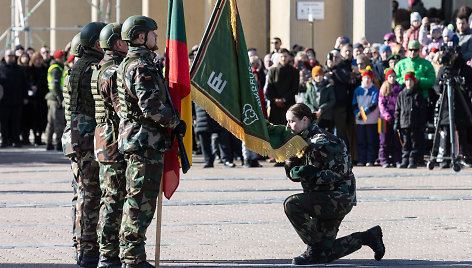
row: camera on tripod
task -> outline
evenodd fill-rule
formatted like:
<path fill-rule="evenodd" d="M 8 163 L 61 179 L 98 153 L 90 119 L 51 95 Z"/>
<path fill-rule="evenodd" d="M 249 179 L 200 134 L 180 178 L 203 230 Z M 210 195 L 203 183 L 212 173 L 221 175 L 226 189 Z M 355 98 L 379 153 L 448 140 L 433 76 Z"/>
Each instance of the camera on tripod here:
<path fill-rule="evenodd" d="M 461 170 L 461 163 L 463 159 L 459 152 L 459 136 L 457 130 L 459 126 L 457 121 L 455 112 L 458 105 L 464 107 L 464 111 L 468 116 L 468 120 L 471 120 L 470 103 L 464 96 L 466 87 L 466 80 L 461 72 L 463 61 L 461 51 L 461 47 L 451 42 L 449 42 L 441 47 L 441 55 L 438 60 L 442 66 L 438 75 L 441 74 L 438 78 L 439 82 L 439 88 L 435 91 L 441 94 L 438 101 L 439 107 L 439 112 L 434 121 L 436 126 L 432 149 L 429 161 L 426 166 L 431 170 L 433 169 L 437 160 L 446 161 L 450 161 L 452 165 L 453 170 L 457 172 Z M 449 136 L 447 148 L 443 148 L 451 156 L 438 156 L 439 150 L 439 138 L 441 125 L 447 128 L 445 135 Z"/>
<path fill-rule="evenodd" d="M 443 44 L 440 49 L 442 53 L 439 59 L 438 60 L 439 64 L 440 64 L 446 67 L 446 68 L 451 67 L 454 65 L 454 60 L 456 60 L 457 54 L 458 56 L 461 52 L 461 47 L 457 45 L 454 45 L 453 42 L 448 42 L 447 44 Z"/>

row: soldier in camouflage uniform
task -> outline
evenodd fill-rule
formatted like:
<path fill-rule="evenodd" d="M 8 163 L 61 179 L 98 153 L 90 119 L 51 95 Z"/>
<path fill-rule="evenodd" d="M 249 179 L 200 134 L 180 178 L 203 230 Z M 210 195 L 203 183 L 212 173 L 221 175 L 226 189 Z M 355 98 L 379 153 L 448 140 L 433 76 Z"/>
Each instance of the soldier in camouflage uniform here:
<path fill-rule="evenodd" d="M 116 80 L 116 70 L 128 51 L 128 44 L 121 39 L 121 23 L 110 23 L 101 30 L 100 37 L 100 47 L 105 50 L 105 56 L 98 66 L 93 68 L 91 87 L 95 103 L 95 117 L 97 124 L 95 131 L 95 159 L 99 162 L 100 170 L 100 187 L 102 191 L 100 206 L 100 213 L 97 233 L 100 250 L 100 259 L 97 267 L 121 267 L 119 241 L 119 232 L 121 224 L 123 204 L 126 193 L 126 180 L 125 176 L 126 166 L 123 155 L 118 148 L 118 130 L 120 119 L 118 115 L 120 110 Z"/>
<path fill-rule="evenodd" d="M 127 195 L 124 203 L 122 224 L 120 234 L 123 267 L 155 267 L 146 262 L 145 243 L 145 234 L 154 214 L 162 177 L 164 161 L 163 154 L 171 148 L 171 140 L 167 130 L 172 128 L 175 134 L 185 134 L 186 127 L 185 122 L 180 119 L 178 113 L 171 108 L 171 104 L 167 96 L 164 82 L 154 61 L 156 54 L 152 52 L 157 50 L 156 37 L 157 23 L 153 20 L 144 16 L 131 16 L 122 25 L 122 39 L 127 41 L 130 47 L 127 55 L 118 68 L 117 75 L 118 91 L 121 107 L 121 118 L 119 132 L 119 149 L 124 153 L 127 166 L 126 177 L 127 187 Z"/>
<path fill-rule="evenodd" d="M 105 23 L 93 22 L 84 26 L 80 34 L 80 43 L 83 48 L 83 54 L 70 71 L 68 82 L 64 90 L 64 96 L 66 112 L 66 126 L 62 140 L 64 154 L 77 164 L 78 171 L 75 175 L 78 191 L 76 207 L 76 232 L 77 248 L 80 257 L 79 261 L 80 267 L 97 267 L 99 255 L 99 248 L 97 240 L 97 229 L 101 191 L 99 184 L 99 165 L 94 159 L 94 148 L 93 143 L 96 124 L 95 119 L 95 107 L 90 85 L 91 85 L 92 65 L 98 64 L 103 57 L 103 52 L 99 45 L 99 34 Z"/>
<path fill-rule="evenodd" d="M 77 228 L 76 223 L 76 206 L 78 194 L 78 186 L 77 184 L 79 173 L 77 162 L 71 160 L 71 167 L 73 175 L 72 181 L 73 193 L 72 204 L 72 208 L 73 244 L 76 250 L 76 258 L 77 264 L 80 264 L 80 260 L 81 258 L 80 253 L 77 248 L 77 233 L 80 229 Z M 80 43 L 80 32 L 74 36 L 71 42 L 71 47 L 70 51 L 71 55 L 73 55 L 77 58 L 81 57 L 83 53 L 83 49 Z M 63 96 L 65 96 L 68 101 L 64 101 L 64 108 L 69 109 L 70 98 L 68 94 L 68 89 L 70 74 L 71 69 L 66 69 L 65 73 L 63 85 Z"/>
<path fill-rule="evenodd" d="M 331 262 L 360 249 L 363 245 L 367 245 L 375 251 L 375 259 L 379 261 L 383 257 L 385 250 L 382 239 L 382 232 L 380 226 L 376 226 L 364 232 L 358 232 L 341 238 L 335 239 L 343 219 L 351 210 L 356 203 L 356 185 L 349 154 L 345 144 L 341 139 L 322 129 L 317 125 L 309 107 L 303 104 L 295 104 L 289 108 L 286 115 L 288 128 L 292 129 L 295 133 L 300 135 L 309 143 L 302 159 L 287 161 L 285 165 L 287 176 L 293 180 L 301 182 L 303 189 L 303 193 L 293 195 L 287 198 L 284 203 L 285 212 L 299 236 L 308 247 L 304 253 L 292 260 L 292 264 L 301 265 Z"/>
<path fill-rule="evenodd" d="M 47 145 L 46 150 L 51 150 L 55 149 L 52 143 L 54 133 L 56 136 L 56 148 L 58 151 L 62 151 L 61 138 L 65 125 L 62 88 L 63 86 L 63 73 L 65 58 L 65 53 L 61 50 L 59 50 L 54 53 L 54 60 L 52 60 L 49 68 L 47 78 L 49 91 L 45 97 L 48 107 L 48 121 L 46 129 Z"/>

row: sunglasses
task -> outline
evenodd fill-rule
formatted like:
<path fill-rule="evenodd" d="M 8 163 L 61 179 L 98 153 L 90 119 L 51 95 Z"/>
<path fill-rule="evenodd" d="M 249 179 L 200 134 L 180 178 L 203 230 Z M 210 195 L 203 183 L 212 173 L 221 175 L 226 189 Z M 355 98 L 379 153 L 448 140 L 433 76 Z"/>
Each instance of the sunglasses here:
<path fill-rule="evenodd" d="M 5 55 L 8 57 L 15 57 L 15 55 L 11 54 L 13 55 Z"/>
<path fill-rule="evenodd" d="M 409 51 L 411 51 L 416 52 L 420 50 L 418 49 L 409 49 Z"/>

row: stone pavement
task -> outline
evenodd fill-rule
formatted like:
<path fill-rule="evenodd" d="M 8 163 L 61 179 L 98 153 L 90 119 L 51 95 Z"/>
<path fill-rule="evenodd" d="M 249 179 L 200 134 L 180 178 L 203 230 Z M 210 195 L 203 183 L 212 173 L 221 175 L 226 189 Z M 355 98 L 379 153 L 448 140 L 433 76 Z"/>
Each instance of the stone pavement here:
<path fill-rule="evenodd" d="M 163 210 L 161 253 L 161 266 L 168 267 L 223 267 L 234 266 L 255 267 L 290 266 L 291 258 L 300 254 L 306 249 L 285 217 L 282 204 L 287 196 L 301 191 L 300 185 L 284 178 L 283 168 L 276 168 L 270 163 L 263 163 L 264 167 L 247 169 L 239 166 L 230 170 L 217 163 L 213 169 L 203 169 L 202 157 L 195 157 L 194 165 L 187 175 L 182 176 L 179 188 L 170 201 L 164 199 Z M 374 261 L 372 251 L 367 247 L 326 266 L 331 267 L 371 267 L 380 266 L 403 267 L 407 266 L 424 267 L 472 267 L 472 169 L 464 169 L 458 173 L 448 170 L 428 170 L 424 168 L 412 170 L 384 169 L 380 167 L 354 167 L 358 188 L 358 204 L 346 218 L 340 228 L 339 235 L 343 236 L 356 231 L 362 231 L 378 224 L 383 227 L 386 255 L 381 262 Z M 29 147 L 20 149 L 0 149 L 0 267 L 74 267 L 71 237 L 71 176 L 69 163 L 59 152 L 47 152 L 42 148 Z M 147 258 L 153 263 L 154 257 L 156 225 L 154 220 L 148 230 Z"/>

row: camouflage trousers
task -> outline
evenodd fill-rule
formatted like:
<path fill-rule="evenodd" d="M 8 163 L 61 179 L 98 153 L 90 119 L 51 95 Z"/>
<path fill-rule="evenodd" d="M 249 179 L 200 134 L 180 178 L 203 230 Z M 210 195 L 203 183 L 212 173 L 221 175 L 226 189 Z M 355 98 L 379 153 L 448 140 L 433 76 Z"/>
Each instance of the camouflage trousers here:
<path fill-rule="evenodd" d="M 57 101 L 47 100 L 48 109 L 47 118 L 48 122 L 46 128 L 46 138 L 48 144 L 52 144 L 53 140 L 53 134 L 56 134 L 55 138 L 56 144 L 61 144 L 61 138 L 66 124 L 65 121 L 65 112 L 64 108 L 59 105 Z"/>
<path fill-rule="evenodd" d="M 120 252 L 119 245 L 119 234 L 122 218 L 123 205 L 126 194 L 126 180 L 125 176 L 126 166 L 126 162 L 116 162 L 114 163 L 99 163 L 100 169 L 100 186 L 102 194 L 100 204 L 100 212 L 97 230 L 98 237 L 98 241 L 100 248 L 100 254 L 104 256 L 113 257 L 118 257 Z"/>
<path fill-rule="evenodd" d="M 73 198 L 73 203 L 75 200 L 75 212 L 74 235 L 77 245 L 77 250 L 83 253 L 84 256 L 98 256 L 97 227 L 99 213 L 100 197 L 101 194 L 98 175 L 99 169 L 98 163 L 92 158 L 92 153 L 90 152 L 73 162 L 72 167 L 74 174 L 74 181 L 73 186 L 76 185 L 77 193 Z"/>
<path fill-rule="evenodd" d="M 72 221 L 72 225 L 73 243 L 74 247 L 78 248 L 77 237 L 78 230 L 76 224 L 76 210 L 78 194 L 78 183 L 77 185 L 78 178 L 77 178 L 79 170 L 78 167 L 77 162 L 71 161 L 71 167 L 73 175 L 72 182 L 73 193 L 72 204 L 72 216 L 71 214 Z"/>
<path fill-rule="evenodd" d="M 356 233 L 340 238 L 336 239 L 339 227 L 343 219 L 351 210 L 353 206 L 352 204 L 344 204 L 333 198 L 328 194 L 321 192 L 313 192 L 311 193 L 301 193 L 290 196 L 285 200 L 284 205 L 285 213 L 298 234 L 305 244 L 309 245 L 317 249 L 314 251 L 322 252 L 326 257 L 326 262 L 330 262 L 356 251 L 362 247 L 361 233 Z"/>
<path fill-rule="evenodd" d="M 127 194 L 123 209 L 123 215 L 120 233 L 120 237 L 122 252 L 122 262 L 129 264 L 136 264 L 146 260 L 145 246 L 146 232 L 155 212 L 157 196 L 158 196 L 164 164 L 163 157 L 163 153 L 152 149 L 147 149 L 125 154 L 125 158 L 127 166 L 126 173 L 126 186 Z"/>

